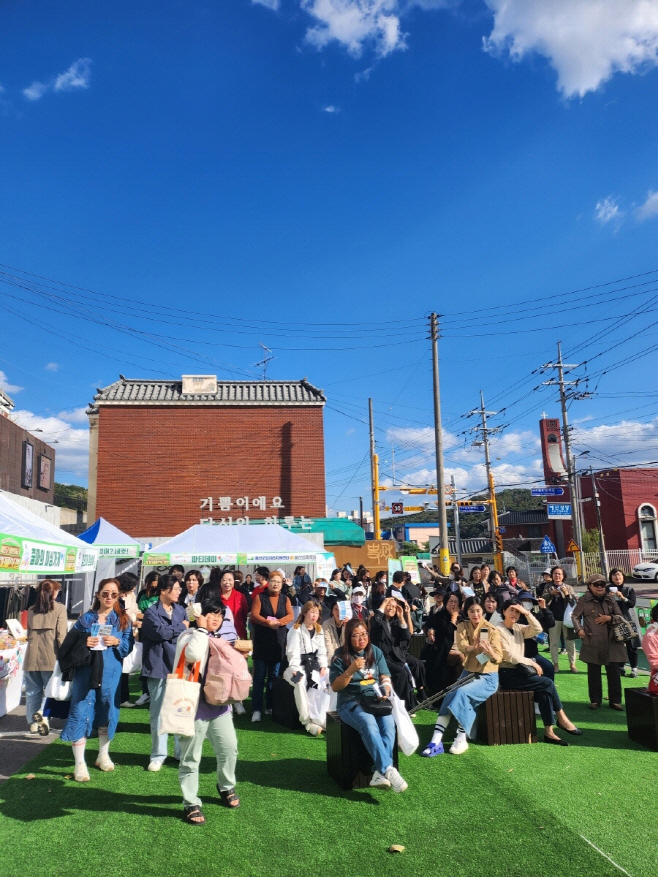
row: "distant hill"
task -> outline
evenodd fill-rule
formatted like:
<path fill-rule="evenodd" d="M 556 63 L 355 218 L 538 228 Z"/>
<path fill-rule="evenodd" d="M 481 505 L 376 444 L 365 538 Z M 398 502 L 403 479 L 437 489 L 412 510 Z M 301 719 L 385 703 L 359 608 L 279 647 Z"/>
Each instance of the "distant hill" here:
<path fill-rule="evenodd" d="M 532 496 L 530 490 L 518 488 L 507 488 L 496 492 L 496 498 L 499 515 L 505 511 L 526 511 L 537 510 L 541 511 L 544 507 L 540 498 Z M 460 516 L 460 533 L 462 538 L 470 538 L 485 535 L 486 531 L 486 522 L 489 517 L 488 512 L 482 514 L 469 513 Z M 437 510 L 430 510 L 403 516 L 383 518 L 381 522 L 382 528 L 387 529 L 403 523 L 437 523 Z M 485 493 L 472 497 L 473 501 L 488 498 Z M 410 498 L 410 502 L 416 503 L 423 498 L 415 496 Z M 452 512 L 448 510 L 448 521 L 452 524 Z M 454 528 L 450 526 L 450 531 L 454 536 Z"/>
<path fill-rule="evenodd" d="M 54 499 L 55 505 L 60 507 L 78 510 L 82 512 L 87 510 L 88 492 L 87 488 L 79 486 L 60 483 L 55 482 L 54 489 Z"/>

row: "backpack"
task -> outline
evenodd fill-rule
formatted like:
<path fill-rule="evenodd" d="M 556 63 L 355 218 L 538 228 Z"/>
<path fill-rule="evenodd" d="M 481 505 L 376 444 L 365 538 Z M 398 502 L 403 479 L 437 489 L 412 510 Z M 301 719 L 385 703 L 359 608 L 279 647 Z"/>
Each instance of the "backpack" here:
<path fill-rule="evenodd" d="M 206 701 L 210 704 L 216 706 L 229 704 L 242 701 L 248 697 L 251 684 L 251 680 L 246 659 L 226 641 L 220 638 L 209 638 L 209 647 L 208 666 L 203 691 Z"/>

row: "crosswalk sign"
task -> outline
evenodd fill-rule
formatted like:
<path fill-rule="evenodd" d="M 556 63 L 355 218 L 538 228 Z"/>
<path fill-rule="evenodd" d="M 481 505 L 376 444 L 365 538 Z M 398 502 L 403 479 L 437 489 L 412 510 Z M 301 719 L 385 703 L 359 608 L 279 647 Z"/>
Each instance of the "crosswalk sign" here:
<path fill-rule="evenodd" d="M 540 548 L 540 552 L 548 554 L 556 553 L 556 549 L 554 545 L 548 536 L 545 536 L 541 544 Z"/>

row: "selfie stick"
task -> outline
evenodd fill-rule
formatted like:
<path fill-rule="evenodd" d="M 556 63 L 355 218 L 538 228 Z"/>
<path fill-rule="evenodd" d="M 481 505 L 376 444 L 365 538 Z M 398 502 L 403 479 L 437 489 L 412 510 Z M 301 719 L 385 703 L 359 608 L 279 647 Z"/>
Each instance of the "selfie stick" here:
<path fill-rule="evenodd" d="M 474 673 L 470 673 L 462 678 L 461 678 L 451 685 L 439 692 L 435 694 L 418 704 L 408 711 L 409 715 L 414 715 L 418 710 L 427 708 L 442 699 L 448 694 L 462 687 L 477 678 L 480 674 Z"/>

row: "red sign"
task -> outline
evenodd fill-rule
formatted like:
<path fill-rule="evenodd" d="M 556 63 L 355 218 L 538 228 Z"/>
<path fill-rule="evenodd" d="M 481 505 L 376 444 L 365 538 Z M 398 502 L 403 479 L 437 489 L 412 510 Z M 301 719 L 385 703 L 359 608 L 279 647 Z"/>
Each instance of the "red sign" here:
<path fill-rule="evenodd" d="M 391 510 L 393 515 L 404 515 L 404 504 L 401 502 L 393 502 L 391 505 Z"/>

